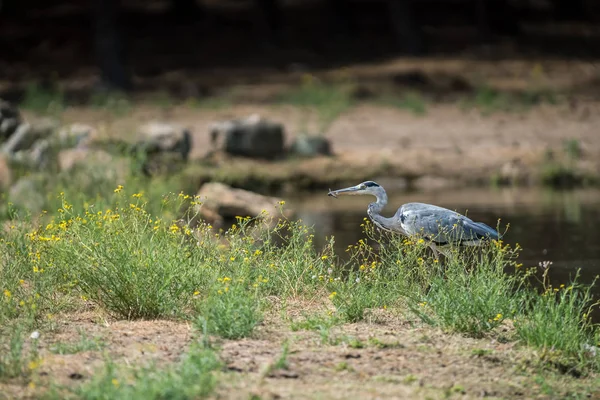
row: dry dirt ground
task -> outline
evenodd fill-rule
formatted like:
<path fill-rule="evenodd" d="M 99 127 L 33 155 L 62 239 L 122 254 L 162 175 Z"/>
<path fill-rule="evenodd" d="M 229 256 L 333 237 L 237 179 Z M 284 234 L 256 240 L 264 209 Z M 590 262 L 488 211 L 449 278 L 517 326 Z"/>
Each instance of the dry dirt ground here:
<path fill-rule="evenodd" d="M 504 343 L 489 338 L 475 339 L 444 333 L 391 310 L 374 310 L 366 321 L 334 327 L 325 341 L 317 331 L 291 330 L 291 321 L 300 321 L 306 312 L 328 312 L 324 308 L 313 303 L 291 301 L 284 310 L 277 304 L 250 338 L 239 340 L 212 339 L 224 367 L 218 373 L 218 386 L 211 398 L 220 399 L 289 399 L 366 399 L 521 398 L 559 399 L 564 398 L 600 398 L 600 381 L 597 376 L 578 378 L 561 374 L 552 369 L 535 366 L 539 355 L 514 343 Z M 42 361 L 36 371 L 39 386 L 33 388 L 23 383 L 0 383 L 0 392 L 7 398 L 35 398 L 45 383 L 52 382 L 72 387 L 89 381 L 92 375 L 102 366 L 103 356 L 100 351 L 86 351 L 65 355 L 51 354 L 47 349 L 57 343 L 77 343 L 83 330 L 88 337 L 97 337 L 115 362 L 128 368 L 154 362 L 160 367 L 176 361 L 196 336 L 190 324 L 173 321 L 114 321 L 97 312 L 90 311 L 85 313 L 57 316 L 54 330 L 42 333 L 40 340 Z M 281 357 L 285 341 L 289 344 L 286 368 L 272 368 Z M 500 336 L 511 333 L 510 323 L 499 328 Z M 358 340 L 364 347 L 353 345 Z"/>

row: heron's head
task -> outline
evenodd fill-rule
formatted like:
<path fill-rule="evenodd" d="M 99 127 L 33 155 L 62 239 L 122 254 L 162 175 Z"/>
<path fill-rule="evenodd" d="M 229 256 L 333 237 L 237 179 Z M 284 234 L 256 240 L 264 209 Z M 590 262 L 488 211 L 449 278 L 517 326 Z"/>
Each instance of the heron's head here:
<path fill-rule="evenodd" d="M 366 181 L 354 186 L 350 187 L 333 191 L 329 191 L 328 195 L 336 198 L 340 195 L 372 195 L 377 197 L 382 190 L 381 186 L 375 182 L 371 181 Z"/>

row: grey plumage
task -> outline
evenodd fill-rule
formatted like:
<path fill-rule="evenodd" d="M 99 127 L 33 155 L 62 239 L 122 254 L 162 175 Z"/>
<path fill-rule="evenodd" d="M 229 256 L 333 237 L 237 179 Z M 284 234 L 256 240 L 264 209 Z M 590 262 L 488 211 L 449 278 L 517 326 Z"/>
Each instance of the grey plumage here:
<path fill-rule="evenodd" d="M 408 236 L 418 235 L 430 241 L 432 248 L 436 253 L 436 246 L 451 245 L 478 245 L 487 240 L 497 240 L 501 237 L 496 230 L 483 223 L 474 221 L 467 217 L 449 209 L 429 204 L 412 202 L 402 205 L 392 217 L 384 217 L 380 214 L 388 201 L 386 192 L 380 185 L 372 181 L 367 181 L 358 185 L 334 191 L 329 191 L 328 195 L 336 198 L 340 195 L 359 195 L 366 194 L 375 196 L 377 201 L 369 204 L 367 211 L 369 217 L 375 225 L 382 229 Z"/>

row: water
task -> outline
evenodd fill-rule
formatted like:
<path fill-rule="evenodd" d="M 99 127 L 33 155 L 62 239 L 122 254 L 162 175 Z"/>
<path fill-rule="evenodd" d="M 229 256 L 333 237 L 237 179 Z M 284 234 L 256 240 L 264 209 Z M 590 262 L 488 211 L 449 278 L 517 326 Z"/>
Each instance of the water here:
<path fill-rule="evenodd" d="M 550 277 L 555 286 L 561 283 L 568 283 L 580 268 L 580 281 L 590 283 L 600 272 L 600 189 L 561 191 L 516 188 L 496 189 L 465 189 L 418 192 L 388 192 L 389 202 L 382 215 L 391 216 L 399 206 L 407 202 L 416 201 L 434 204 L 465 213 L 473 219 L 495 227 L 500 217 L 502 227 L 510 223 L 509 229 L 503 240 L 512 245 L 519 243 L 523 249 L 518 260 L 525 266 L 536 266 L 543 261 L 552 261 Z M 368 196 L 349 196 L 336 199 L 327 196 L 327 191 L 321 193 L 299 196 L 289 196 L 286 202 L 296 209 L 299 217 L 308 225 L 314 225 L 317 244 L 324 244 L 326 236 L 335 235 L 337 253 L 342 256 L 346 247 L 363 237 L 360 225 L 366 214 L 367 204 L 375 198 Z M 600 295 L 600 283 L 595 289 L 595 294 Z"/>

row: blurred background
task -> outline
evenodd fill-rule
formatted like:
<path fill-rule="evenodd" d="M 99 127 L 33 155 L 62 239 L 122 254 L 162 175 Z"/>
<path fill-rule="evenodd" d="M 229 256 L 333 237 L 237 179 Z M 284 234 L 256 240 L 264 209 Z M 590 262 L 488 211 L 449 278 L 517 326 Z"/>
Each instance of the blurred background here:
<path fill-rule="evenodd" d="M 172 190 L 193 194 L 210 181 L 285 199 L 298 217 L 315 226 L 322 241 L 333 233 L 341 250 L 361 237 L 360 222 L 366 214 L 367 198 L 328 200 L 325 190 L 373 178 L 390 191 L 390 216 L 405 201 L 423 201 L 449 207 L 492 225 L 510 223 L 507 241 L 522 244 L 524 261 L 530 265 L 552 259 L 562 281 L 581 267 L 587 281 L 600 272 L 600 229 L 598 225 L 600 166 L 599 112 L 600 3 L 592 0 L 179 0 L 164 1 L 108 0 L 70 1 L 0 0 L 0 126 L 4 161 L 0 162 L 0 179 L 6 198 L 32 215 L 55 205 L 49 193 L 62 188 L 94 198 L 119 184 L 142 185 L 147 191 Z"/>

